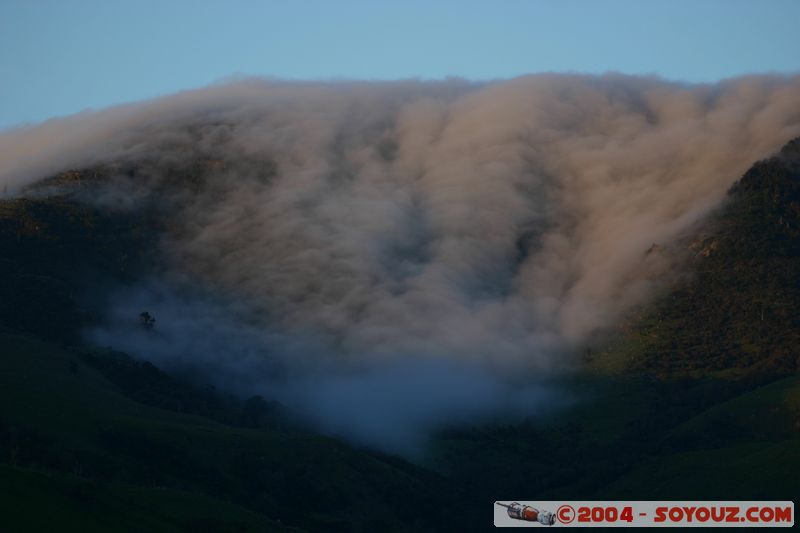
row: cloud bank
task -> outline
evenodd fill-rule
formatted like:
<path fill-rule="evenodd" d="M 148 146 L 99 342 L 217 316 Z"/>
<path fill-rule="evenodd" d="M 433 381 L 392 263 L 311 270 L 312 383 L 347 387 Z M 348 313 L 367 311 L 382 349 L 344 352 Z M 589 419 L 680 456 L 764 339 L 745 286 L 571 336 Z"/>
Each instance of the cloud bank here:
<path fill-rule="evenodd" d="M 246 80 L 49 122 L 0 135 L 0 185 L 15 191 L 42 176 L 70 168 L 114 162 L 106 191 L 94 200 L 112 208 L 131 209 L 150 201 L 168 207 L 176 229 L 164 238 L 168 282 L 149 283 L 116 298 L 108 327 L 94 332 L 95 338 L 169 364 L 192 364 L 240 386 L 278 398 L 323 430 L 398 450 L 443 421 L 472 419 L 502 410 L 535 412 L 549 401 L 539 377 L 555 372 L 571 351 L 608 326 L 629 307 L 644 300 L 672 265 L 646 250 L 654 243 L 669 243 L 720 204 L 728 187 L 752 164 L 800 133 L 800 77 L 745 77 L 708 85 L 688 85 L 628 76 L 535 75 L 499 82 L 296 83 Z M 126 325 L 143 305 L 159 317 L 159 337 L 148 337 Z M 179 287 L 194 286 L 220 297 L 199 299 Z"/>

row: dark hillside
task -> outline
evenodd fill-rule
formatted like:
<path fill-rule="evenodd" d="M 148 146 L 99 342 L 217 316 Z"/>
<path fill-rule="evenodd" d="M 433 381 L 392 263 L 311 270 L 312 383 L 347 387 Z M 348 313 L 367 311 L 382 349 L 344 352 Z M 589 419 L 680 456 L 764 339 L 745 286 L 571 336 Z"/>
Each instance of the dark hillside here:
<path fill-rule="evenodd" d="M 726 203 L 688 244 L 690 274 L 657 301 L 633 312 L 620 335 L 560 386 L 574 393 L 575 405 L 548 420 L 447 431 L 440 435 L 425 468 L 288 427 L 279 407 L 256 397 L 246 400 L 165 373 L 151 364 L 102 348 L 80 345 L 79 328 L 102 318 L 86 293 L 102 293 L 106 284 L 128 283 L 159 270 L 159 238 L 170 229 L 157 209 L 103 209 L 81 200 L 103 185 L 106 176 L 98 170 L 66 173 L 44 182 L 26 198 L 0 201 L 0 484 L 6 526 L 35 531 L 54 530 L 59 523 L 84 531 L 270 531 L 293 527 L 311 531 L 406 531 L 481 530 L 489 523 L 491 502 L 500 497 L 592 499 L 786 499 L 800 492 L 800 383 L 797 376 L 800 340 L 800 142 L 794 140 L 775 157 L 758 163 L 731 189 Z M 31 499 L 53 510 L 53 520 L 28 518 Z M 202 167 L 185 170 L 192 194 L 204 187 Z M 169 186 L 180 187 L 181 171 L 174 169 Z M 442 510 L 460 508 L 457 518 Z M 113 523 L 122 516 L 131 527 Z"/>
<path fill-rule="evenodd" d="M 486 499 L 510 486 L 514 493 L 531 490 L 540 498 L 714 499 L 787 498 L 800 493 L 800 482 L 794 474 L 800 466 L 800 385 L 797 374 L 800 356 L 800 140 L 789 143 L 777 156 L 755 164 L 730 190 L 726 203 L 689 243 L 688 275 L 655 302 L 633 312 L 610 346 L 591 355 L 581 374 L 568 384 L 579 399 L 573 409 L 557 414 L 551 422 L 450 433 L 440 441 L 441 461 Z"/>
<path fill-rule="evenodd" d="M 125 517 L 135 513 L 143 525 L 152 522 L 164 531 L 273 531 L 274 521 L 312 531 L 440 531 L 437 501 L 448 484 L 438 475 L 395 458 L 355 449 L 325 437 L 243 423 L 231 425 L 190 413 L 159 408 L 136 401 L 72 351 L 22 335 L 0 330 L 0 400 L 0 467 L 0 486 L 14 502 L 27 496 L 41 498 L 40 505 L 61 509 L 78 531 L 82 526 L 99 531 L 97 524 L 112 524 L 116 512 Z M 59 529 L 60 515 L 25 522 L 29 506 L 7 509 L 1 525 L 35 523 L 41 531 Z M 105 531 L 131 531 L 126 524 Z M 230 412 L 229 419 L 236 420 L 238 412 Z M 460 492 L 449 486 L 453 498 Z M 218 415 L 226 405 L 217 405 Z"/>
<path fill-rule="evenodd" d="M 107 283 L 130 281 L 152 266 L 158 243 L 156 224 L 151 218 L 140 213 L 118 213 L 106 211 L 79 201 L 67 194 L 54 196 L 36 196 L 0 201 L 0 324 L 61 342 L 77 343 L 79 329 L 92 319 L 91 310 L 84 306 L 80 298 L 99 290 Z"/>
<path fill-rule="evenodd" d="M 707 225 L 705 232 L 690 246 L 692 276 L 655 304 L 648 307 L 632 320 L 630 331 L 614 350 L 621 351 L 630 363 L 629 371 L 663 377 L 720 375 L 759 377 L 768 379 L 793 374 L 800 362 L 800 143 L 796 140 L 787 145 L 777 156 L 757 163 L 731 188 L 725 205 Z M 620 352 L 597 356 L 601 365 L 603 357 L 620 357 Z"/>

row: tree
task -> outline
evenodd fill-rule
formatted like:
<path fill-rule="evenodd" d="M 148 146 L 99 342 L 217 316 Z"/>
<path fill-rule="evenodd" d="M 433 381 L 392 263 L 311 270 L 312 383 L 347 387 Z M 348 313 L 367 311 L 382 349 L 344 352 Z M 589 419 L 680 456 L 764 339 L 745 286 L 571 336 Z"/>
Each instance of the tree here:
<path fill-rule="evenodd" d="M 140 319 L 140 323 L 144 328 L 149 330 L 153 329 L 156 321 L 154 317 L 148 312 L 144 311 L 144 312 L 140 313 L 139 317 Z"/>

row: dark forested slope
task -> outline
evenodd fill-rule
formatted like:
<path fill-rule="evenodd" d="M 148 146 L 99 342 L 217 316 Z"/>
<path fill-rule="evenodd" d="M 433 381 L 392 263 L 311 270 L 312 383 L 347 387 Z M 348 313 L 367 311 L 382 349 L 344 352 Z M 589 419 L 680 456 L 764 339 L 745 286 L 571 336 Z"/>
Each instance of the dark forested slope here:
<path fill-rule="evenodd" d="M 726 203 L 693 240 L 690 246 L 690 277 L 657 302 L 645 308 L 634 318 L 627 339 L 632 372 L 664 376 L 705 376 L 714 375 L 778 377 L 795 373 L 800 363 L 800 141 L 794 140 L 774 157 L 757 163 L 730 189 Z"/>

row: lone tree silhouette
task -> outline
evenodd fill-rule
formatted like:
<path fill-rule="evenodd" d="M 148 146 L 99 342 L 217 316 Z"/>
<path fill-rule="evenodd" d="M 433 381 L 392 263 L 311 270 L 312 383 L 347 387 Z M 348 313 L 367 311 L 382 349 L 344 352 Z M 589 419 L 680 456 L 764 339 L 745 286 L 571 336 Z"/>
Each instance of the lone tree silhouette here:
<path fill-rule="evenodd" d="M 140 324 L 146 329 L 153 329 L 156 321 L 154 317 L 148 312 L 145 311 L 140 313 L 139 317 L 140 319 Z"/>

